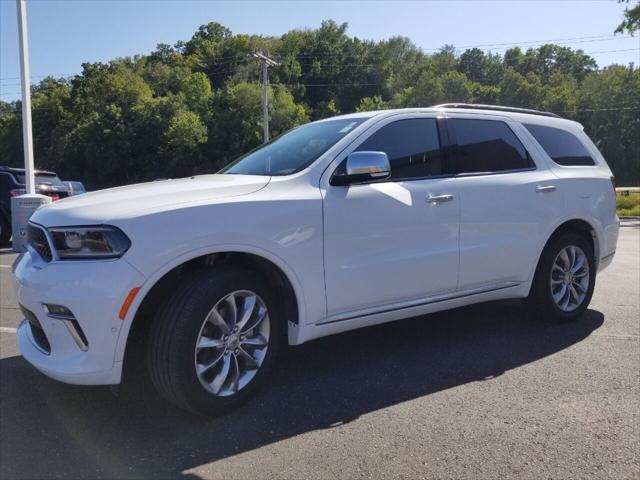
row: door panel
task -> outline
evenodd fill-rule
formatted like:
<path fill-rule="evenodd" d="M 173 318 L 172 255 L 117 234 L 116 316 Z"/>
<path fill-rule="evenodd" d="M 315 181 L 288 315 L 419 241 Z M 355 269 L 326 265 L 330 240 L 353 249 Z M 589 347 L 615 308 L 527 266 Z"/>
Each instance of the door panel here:
<path fill-rule="evenodd" d="M 557 181 L 547 170 L 457 178 L 461 213 L 460 232 L 460 290 L 507 281 L 526 282 L 536 265 L 538 252 L 549 225 L 553 223 L 562 204 L 561 192 L 550 189 L 538 191 L 539 186 L 558 186 Z"/>
<path fill-rule="evenodd" d="M 432 179 L 376 183 L 346 187 L 328 187 L 324 201 L 325 243 L 325 272 L 328 312 L 329 316 L 365 308 L 378 307 L 407 300 L 417 300 L 435 294 L 454 291 L 457 287 L 459 254 L 458 246 L 459 210 L 458 192 L 454 178 Z M 451 200 L 428 202 L 427 197 L 451 195 Z"/>
<path fill-rule="evenodd" d="M 506 282 L 526 282 L 537 263 L 537 255 L 547 229 L 557 216 L 558 209 L 562 208 L 562 197 L 556 177 L 544 165 L 536 165 L 520 140 L 505 121 L 484 119 L 452 118 L 447 121 L 449 134 L 453 145 L 457 187 L 459 191 L 461 216 L 460 227 L 460 267 L 459 288 L 463 290 Z"/>

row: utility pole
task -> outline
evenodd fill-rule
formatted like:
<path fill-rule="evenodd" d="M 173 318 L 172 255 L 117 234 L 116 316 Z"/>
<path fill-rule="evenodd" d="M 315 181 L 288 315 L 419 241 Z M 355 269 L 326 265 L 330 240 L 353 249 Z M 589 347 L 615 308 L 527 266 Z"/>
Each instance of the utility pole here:
<path fill-rule="evenodd" d="M 263 100 L 263 125 L 264 143 L 269 142 L 269 125 L 268 102 L 268 66 L 276 66 L 279 64 L 263 54 L 258 52 L 252 54 L 253 57 L 258 59 L 262 62 L 261 69 Z"/>
<path fill-rule="evenodd" d="M 26 6 L 26 0 L 16 0 L 18 25 L 21 74 L 22 104 L 22 120 L 25 175 L 25 194 L 11 197 L 11 217 L 12 247 L 14 251 L 19 252 L 26 250 L 28 241 L 27 226 L 30 216 L 41 206 L 51 202 L 51 197 L 35 193 L 35 181 L 31 110 L 28 36 L 27 29 Z"/>
<path fill-rule="evenodd" d="M 22 102 L 22 116 L 23 138 L 26 194 L 35 194 L 34 162 L 31 111 L 30 84 L 29 55 L 26 10 L 26 4 L 25 0 L 16 0 L 17 6 L 20 56 L 21 76 Z"/>

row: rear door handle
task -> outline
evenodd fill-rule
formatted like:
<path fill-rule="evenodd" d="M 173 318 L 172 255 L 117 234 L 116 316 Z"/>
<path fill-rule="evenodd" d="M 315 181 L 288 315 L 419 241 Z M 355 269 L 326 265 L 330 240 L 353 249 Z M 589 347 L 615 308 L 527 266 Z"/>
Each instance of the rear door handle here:
<path fill-rule="evenodd" d="M 536 192 L 543 193 L 547 193 L 552 192 L 556 190 L 556 187 L 552 185 L 547 185 L 549 186 L 537 186 L 536 188 Z"/>
<path fill-rule="evenodd" d="M 440 195 L 432 196 L 434 195 L 429 195 L 426 200 L 427 203 L 440 203 L 445 202 L 452 201 L 454 197 L 453 196 L 452 194 L 442 194 L 444 195 Z"/>

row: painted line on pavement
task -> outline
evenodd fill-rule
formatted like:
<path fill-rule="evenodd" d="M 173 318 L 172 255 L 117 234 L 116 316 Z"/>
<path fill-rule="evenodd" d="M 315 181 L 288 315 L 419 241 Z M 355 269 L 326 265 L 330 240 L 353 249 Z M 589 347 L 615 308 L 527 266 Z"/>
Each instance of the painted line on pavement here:
<path fill-rule="evenodd" d="M 0 333 L 15 333 L 17 332 L 17 328 L 7 327 L 0 327 Z"/>

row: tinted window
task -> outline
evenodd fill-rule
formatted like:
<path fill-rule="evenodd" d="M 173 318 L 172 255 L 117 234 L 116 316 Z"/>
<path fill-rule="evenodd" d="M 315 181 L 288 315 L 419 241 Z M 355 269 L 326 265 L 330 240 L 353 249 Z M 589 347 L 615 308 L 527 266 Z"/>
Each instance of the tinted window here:
<path fill-rule="evenodd" d="M 338 141 L 368 118 L 345 119 L 325 121 L 308 124 L 294 129 L 255 149 L 223 169 L 220 173 L 256 175 L 271 175 L 278 176 L 291 174 L 299 171 L 309 166 Z"/>
<path fill-rule="evenodd" d="M 567 131 L 551 127 L 529 124 L 523 124 L 534 137 L 553 161 L 560 165 L 571 166 L 583 166 L 596 165 L 588 150 L 576 136 Z"/>
<path fill-rule="evenodd" d="M 63 183 L 56 175 L 42 174 L 35 174 L 35 184 L 38 185 L 42 184 L 46 184 L 58 187 L 66 187 Z M 24 184 L 26 182 L 24 174 L 16 174 L 16 177 L 19 183 Z"/>
<path fill-rule="evenodd" d="M 386 153 L 390 161 L 392 173 L 390 177 L 398 179 L 405 178 L 435 176 L 445 174 L 441 157 L 436 119 L 410 119 L 397 121 L 383 127 L 373 134 L 358 147 L 355 151 L 381 151 Z"/>
<path fill-rule="evenodd" d="M 507 171 L 528 168 L 533 166 L 526 150 L 511 130 L 504 122 L 488 120 L 453 119 L 449 121 L 454 130 L 456 139 L 456 173 L 477 173 Z"/>

